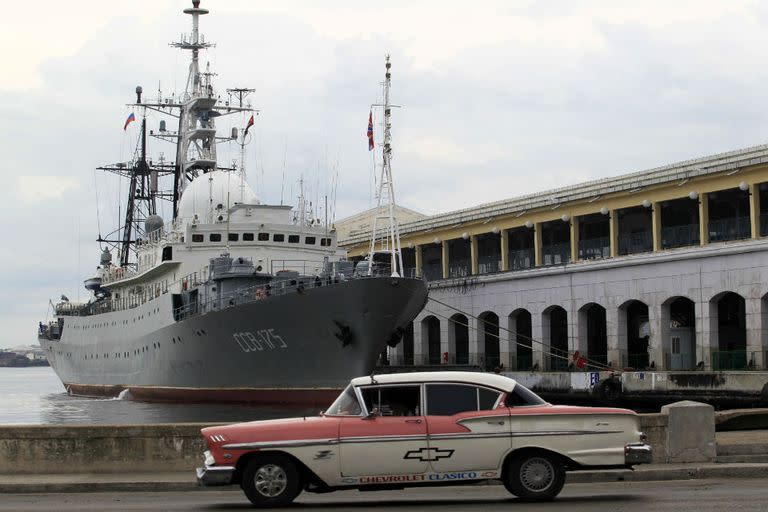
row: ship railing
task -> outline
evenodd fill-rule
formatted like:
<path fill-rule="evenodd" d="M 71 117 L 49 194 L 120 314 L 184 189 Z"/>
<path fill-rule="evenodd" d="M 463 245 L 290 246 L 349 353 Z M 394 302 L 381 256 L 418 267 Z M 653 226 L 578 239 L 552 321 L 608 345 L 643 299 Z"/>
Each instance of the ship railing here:
<path fill-rule="evenodd" d="M 139 272 L 131 267 L 113 267 L 115 266 L 109 268 L 102 278 L 102 283 L 104 284 L 112 282 L 121 280 L 135 275 Z"/>
<path fill-rule="evenodd" d="M 310 277 L 306 276 L 289 279 L 273 281 L 228 292 L 203 301 L 199 299 L 173 309 L 174 317 L 177 321 L 190 317 L 245 304 L 252 303 L 272 297 L 288 295 L 295 293 L 303 293 L 310 288 L 328 286 L 352 279 L 358 279 L 358 277 L 348 278 L 341 273 L 334 277 L 330 276 L 320 277 L 321 276 Z"/>

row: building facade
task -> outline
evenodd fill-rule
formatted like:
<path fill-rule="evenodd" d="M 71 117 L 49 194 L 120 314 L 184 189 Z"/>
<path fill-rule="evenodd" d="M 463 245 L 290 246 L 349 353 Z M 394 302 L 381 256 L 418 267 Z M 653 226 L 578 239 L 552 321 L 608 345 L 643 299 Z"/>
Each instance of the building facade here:
<path fill-rule="evenodd" d="M 389 357 L 392 364 L 464 364 L 513 370 L 566 370 L 584 358 L 591 364 L 619 368 L 682 370 L 768 369 L 768 144 L 451 212 L 401 224 L 405 271 L 430 281 L 430 301 Z M 354 259 L 364 257 L 369 241 L 362 233 L 339 241 Z"/>

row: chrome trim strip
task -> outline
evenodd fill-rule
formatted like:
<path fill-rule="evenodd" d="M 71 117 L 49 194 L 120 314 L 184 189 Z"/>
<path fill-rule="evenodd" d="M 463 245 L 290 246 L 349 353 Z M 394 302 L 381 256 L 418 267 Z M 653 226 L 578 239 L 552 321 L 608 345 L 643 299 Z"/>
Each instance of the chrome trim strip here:
<path fill-rule="evenodd" d="M 414 441 L 428 440 L 428 436 L 424 434 L 418 434 L 414 435 L 388 436 L 369 436 L 345 437 L 340 439 L 340 443 L 359 443 L 382 442 Z"/>
<path fill-rule="evenodd" d="M 241 449 L 258 449 L 272 447 L 298 447 L 322 445 L 329 445 L 338 444 L 338 440 L 334 438 L 335 439 L 316 439 L 294 440 L 284 440 L 274 441 L 256 442 L 236 443 L 224 445 L 221 448 L 234 450 Z"/>
<path fill-rule="evenodd" d="M 495 438 L 511 437 L 510 432 L 500 432 L 498 433 L 477 433 L 475 434 L 471 433 L 449 434 L 451 433 L 443 434 L 435 434 L 429 435 L 429 440 L 436 439 L 434 440 L 447 439 L 472 439 Z"/>
<path fill-rule="evenodd" d="M 568 431 L 545 431 L 523 432 L 513 432 L 511 437 L 527 437 L 544 436 L 567 435 L 584 435 L 607 434 L 621 433 L 624 430 L 572 430 Z"/>

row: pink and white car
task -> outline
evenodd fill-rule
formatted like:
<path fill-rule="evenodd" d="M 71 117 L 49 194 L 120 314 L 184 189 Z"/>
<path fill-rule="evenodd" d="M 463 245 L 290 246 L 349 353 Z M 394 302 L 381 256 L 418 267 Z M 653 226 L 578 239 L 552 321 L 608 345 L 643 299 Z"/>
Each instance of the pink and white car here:
<path fill-rule="evenodd" d="M 201 485 L 239 484 L 255 506 L 275 506 L 288 504 L 303 490 L 316 493 L 350 488 L 380 490 L 426 485 L 465 484 L 487 480 L 500 480 L 512 494 L 527 500 L 551 500 L 563 489 L 566 471 L 595 468 L 624 468 L 651 461 L 651 449 L 639 427 L 638 415 L 626 409 L 559 406 L 548 404 L 528 389 L 509 378 L 494 374 L 463 372 L 429 372 L 369 376 L 353 379 L 328 410 L 315 417 L 250 422 L 202 429 L 209 448 L 205 455 L 205 467 L 196 470 Z"/>

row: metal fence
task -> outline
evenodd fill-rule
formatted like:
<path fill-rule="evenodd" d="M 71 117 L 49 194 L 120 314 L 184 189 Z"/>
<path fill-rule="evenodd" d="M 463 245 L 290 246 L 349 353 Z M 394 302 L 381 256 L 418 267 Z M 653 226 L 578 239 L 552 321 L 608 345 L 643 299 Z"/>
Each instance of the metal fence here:
<path fill-rule="evenodd" d="M 710 241 L 714 242 L 744 239 L 751 237 L 751 221 L 749 216 L 744 216 L 740 217 L 732 217 L 714 220 L 710 220 L 708 225 L 709 237 Z"/>
<path fill-rule="evenodd" d="M 545 245 L 542 246 L 542 261 L 543 265 L 559 265 L 567 263 L 570 261 L 570 242 L 564 242 L 564 243 Z"/>
<path fill-rule="evenodd" d="M 509 270 L 520 270 L 532 268 L 534 266 L 535 258 L 534 248 L 529 249 L 525 249 L 509 251 Z"/>
<path fill-rule="evenodd" d="M 619 248 L 619 254 L 623 255 L 647 252 L 651 251 L 653 247 L 652 232 L 650 231 L 643 231 L 641 232 L 629 233 L 618 236 Z"/>
<path fill-rule="evenodd" d="M 579 258 L 583 260 L 608 258 L 610 255 L 610 237 L 597 237 L 599 238 L 583 239 L 579 240 L 578 247 L 579 245 Z"/>
<path fill-rule="evenodd" d="M 661 231 L 661 244 L 662 248 L 671 248 L 700 245 L 700 229 L 699 224 L 689 224 L 687 225 L 682 225 L 663 227 Z"/>

